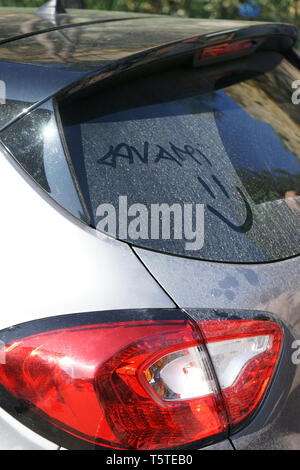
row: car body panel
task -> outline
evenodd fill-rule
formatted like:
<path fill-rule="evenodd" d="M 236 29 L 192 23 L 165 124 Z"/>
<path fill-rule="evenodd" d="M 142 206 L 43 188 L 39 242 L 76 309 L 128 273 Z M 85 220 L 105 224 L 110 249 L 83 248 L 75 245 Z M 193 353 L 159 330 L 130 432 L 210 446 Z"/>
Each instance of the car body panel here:
<path fill-rule="evenodd" d="M 127 58 L 126 63 L 118 64 L 118 68 L 126 69 L 132 62 L 131 56 L 148 50 L 148 60 L 159 59 L 161 55 L 170 53 L 169 46 L 155 52 L 151 49 L 165 45 L 179 41 L 196 36 L 209 34 L 216 31 L 236 31 L 239 27 L 258 24 L 253 22 L 192 20 L 186 20 L 178 18 L 127 13 L 80 10 L 71 10 L 67 13 L 41 19 L 35 9 L 13 9 L 1 8 L 0 25 L 0 56 L 1 78 L 6 88 L 6 102 L 2 103 L 0 115 L 0 130 L 23 115 L 25 111 L 56 94 L 67 86 L 101 70 L 106 65 Z"/>
<path fill-rule="evenodd" d="M 0 184 L 1 200 L 6 202 L 2 206 L 2 220 L 5 221 L 2 229 L 0 255 L 1 259 L 0 282 L 4 287 L 1 297 L 0 330 L 25 321 L 64 314 L 123 308 L 171 307 L 175 306 L 143 267 L 129 246 L 121 242 L 117 242 L 96 232 L 60 210 L 58 205 L 51 203 L 51 199 L 34 188 L 31 182 L 3 151 L 1 151 L 0 168 Z"/>
<path fill-rule="evenodd" d="M 0 114 L 0 130 L 6 127 L 18 117 L 25 115 L 30 108 L 45 100 L 49 96 L 51 96 L 70 84 L 82 78 L 85 74 L 81 72 L 68 72 L 57 70 L 54 72 L 50 69 L 46 69 L 42 67 L 20 64 L 16 74 L 16 65 L 11 63 L 4 62 L 0 62 L 1 75 L 1 79 L 5 84 L 5 102 L 1 103 Z"/>
<path fill-rule="evenodd" d="M 300 334 L 300 322 L 298 317 L 300 306 L 300 258 L 296 257 L 285 261 L 262 264 L 235 264 L 201 261 L 162 254 L 138 248 L 134 248 L 139 257 L 155 277 L 168 292 L 176 304 L 182 308 L 225 308 L 229 309 L 236 308 L 269 311 L 274 313 L 291 325 L 294 330 Z"/>
<path fill-rule="evenodd" d="M 245 27 L 264 23 L 247 23 L 222 20 L 209 22 L 205 20 L 172 18 L 166 16 L 146 17 L 133 18 L 129 17 L 124 20 L 110 20 L 88 24 L 42 32 L 0 44 L 0 60 L 21 64 L 36 65 L 59 69 L 83 71 L 95 70 L 108 62 L 119 60 L 146 50 L 196 37 L 223 32 L 233 32 Z"/>
<path fill-rule="evenodd" d="M 35 13 L 37 9 L 29 8 L 17 8 L 0 7 L 0 43 L 10 40 L 18 36 L 30 33 L 49 28 L 50 24 L 48 20 L 38 17 Z"/>
<path fill-rule="evenodd" d="M 291 26 L 242 21 L 185 19 L 165 16 L 141 15 L 107 12 L 102 12 L 74 10 L 67 14 L 56 15 L 53 20 L 47 19 L 50 28 L 44 28 L 44 23 L 40 24 L 40 18 L 32 11 L 16 18 L 15 9 L 9 9 L 7 14 L 4 8 L 1 18 L 3 39 L 0 43 L 0 54 L 1 80 L 6 84 L 6 102 L 2 105 L 0 115 L 0 131 L 33 107 L 53 96 L 72 84 L 76 84 L 85 77 L 93 81 L 95 75 L 99 74 L 99 81 L 118 72 L 141 66 L 202 47 L 204 43 L 235 38 L 240 39 L 240 32 L 259 27 L 258 34 L 268 33 L 277 34 L 296 35 Z M 31 26 L 25 29 L 27 33 L 21 34 L 27 21 L 32 22 Z M 10 26 L 11 17 L 15 18 L 15 26 Z"/>
<path fill-rule="evenodd" d="M 127 12 L 120 12 L 100 10 L 79 10 L 73 9 L 67 10 L 65 14 L 53 15 L 47 15 L 35 8 L 21 8 L 17 7 L 13 8 L 4 7 L 0 7 L 0 44 L 4 42 L 10 41 L 22 36 L 27 35 L 36 34 L 54 28 L 62 28 L 83 23 L 91 23 L 97 21 L 102 21 L 143 16 L 145 15 Z"/>
<path fill-rule="evenodd" d="M 67 14 L 61 14 L 51 17 L 39 17 L 36 9 L 14 9 L 0 8 L 1 17 L 0 22 L 0 60 L 19 63 L 35 64 L 39 63 L 53 67 L 87 64 L 91 63 L 90 67 L 95 68 L 95 63 L 100 63 L 109 60 L 116 60 L 132 54 L 164 44 L 182 40 L 196 36 L 225 31 L 262 23 L 256 22 L 220 20 L 187 19 L 158 15 L 150 15 L 122 12 L 93 11 L 85 10 L 68 10 Z"/>
<path fill-rule="evenodd" d="M 300 449 L 300 417 L 298 410 L 300 387 L 300 370 L 292 362 L 293 351 L 292 346 L 294 339 L 300 339 L 300 256 L 286 261 L 264 264 L 243 265 L 200 261 L 156 253 L 138 248 L 133 248 L 147 268 L 163 287 L 175 303 L 193 316 L 193 309 L 223 309 L 264 311 L 272 314 L 283 322 L 291 334 L 279 373 L 279 377 L 275 380 L 265 405 L 251 424 L 231 438 L 234 446 L 241 449 L 270 448 Z"/>
<path fill-rule="evenodd" d="M 76 45 L 74 41 L 74 26 L 81 24 L 87 25 L 91 23 L 113 21 L 142 16 L 137 14 L 112 12 L 100 12 L 76 10 L 70 10 L 67 14 L 57 15 L 53 17 L 39 17 L 36 9 L 26 8 L 0 8 L 0 56 L 1 78 L 6 87 L 6 103 L 2 103 L 0 115 L 0 129 L 22 114 L 24 110 L 28 109 L 56 93 L 63 88 L 81 78 L 86 74 L 86 70 L 81 70 L 80 68 L 67 70 L 68 55 L 71 43 L 71 51 Z M 39 67 L 35 62 L 34 54 L 26 63 L 26 46 L 23 54 L 24 43 L 41 45 L 38 51 L 48 59 L 48 67 Z M 55 60 L 63 70 L 58 70 L 58 64 L 53 71 L 52 64 Z M 57 50 L 57 43 L 56 34 L 62 43 Z M 20 50 L 20 56 L 16 55 L 16 50 Z M 39 34 L 48 31 L 38 39 Z M 53 37 L 50 31 L 56 30 Z M 27 47 L 27 60 L 30 54 Z M 72 28 L 67 32 L 63 31 L 68 28 Z M 97 28 L 99 34 L 99 24 Z M 76 32 L 75 37 L 79 37 Z"/>
<path fill-rule="evenodd" d="M 1 434 L 0 450 L 58 450 L 57 444 L 53 443 L 34 432 L 11 416 L 0 407 L 0 436 Z"/>

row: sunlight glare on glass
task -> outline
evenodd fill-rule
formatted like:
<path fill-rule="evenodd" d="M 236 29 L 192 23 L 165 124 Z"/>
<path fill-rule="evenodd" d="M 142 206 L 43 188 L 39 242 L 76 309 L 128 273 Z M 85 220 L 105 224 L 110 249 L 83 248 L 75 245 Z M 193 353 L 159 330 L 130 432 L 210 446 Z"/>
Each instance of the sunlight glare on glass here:
<path fill-rule="evenodd" d="M 43 126 L 42 130 L 42 134 L 45 140 L 52 140 L 55 136 L 56 132 L 56 128 L 53 122 L 51 122 L 44 126 Z"/>

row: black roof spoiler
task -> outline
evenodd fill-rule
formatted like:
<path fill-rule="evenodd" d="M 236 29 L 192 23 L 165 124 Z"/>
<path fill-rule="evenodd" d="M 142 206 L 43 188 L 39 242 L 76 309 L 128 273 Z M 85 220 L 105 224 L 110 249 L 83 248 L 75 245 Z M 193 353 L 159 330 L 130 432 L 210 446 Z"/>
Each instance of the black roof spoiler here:
<path fill-rule="evenodd" d="M 31 67 L 21 64 L 23 87 L 27 90 L 26 101 L 29 105 L 24 107 L 22 111 L 10 107 L 10 111 L 7 115 L 3 113 L 4 118 L 0 124 L 1 131 L 31 111 L 54 97 L 58 99 L 72 99 L 78 94 L 89 92 L 93 86 L 110 86 L 115 82 L 125 80 L 131 76 L 147 75 L 152 73 L 182 64 L 187 64 L 196 68 L 217 61 L 231 60 L 238 56 L 250 53 L 260 49 L 279 51 L 296 63 L 299 68 L 300 59 L 294 52 L 293 48 L 298 38 L 298 31 L 296 27 L 287 24 L 253 23 L 242 27 L 236 26 L 214 32 L 193 36 L 186 29 L 187 37 L 179 40 L 168 42 L 133 53 L 124 57 L 108 61 L 99 65 L 95 64 L 92 70 L 75 72 L 62 69 L 39 67 L 39 74 L 34 74 Z M 226 54 L 220 54 L 205 63 L 201 55 L 205 49 L 207 54 L 207 49 L 230 44 L 236 45 L 240 41 L 244 47 L 243 41 L 253 41 L 250 48 L 242 47 L 240 51 L 225 50 Z M 11 76 L 11 63 L 6 63 L 3 67 L 2 74 L 7 73 L 7 77 Z M 11 87 L 14 94 L 14 87 L 19 88 L 19 74 L 13 74 L 14 81 Z M 51 87 L 48 83 L 47 76 L 51 76 Z M 32 83 L 33 77 L 35 86 L 32 90 Z M 11 94 L 10 100 L 16 99 Z M 116 21 L 103 19 L 100 21 Z M 45 77 L 44 81 L 39 77 Z M 35 98 L 38 92 L 39 98 Z"/>
<path fill-rule="evenodd" d="M 102 81 L 106 83 L 121 79 L 132 74 L 136 77 L 139 73 L 143 75 L 171 67 L 178 64 L 189 64 L 194 67 L 207 66 L 214 63 L 232 60 L 259 50 L 280 52 L 285 54 L 292 50 L 298 38 L 298 30 L 295 26 L 287 24 L 257 23 L 252 26 L 231 29 L 188 38 L 145 50 L 115 61 L 105 64 L 91 72 L 83 79 L 69 86 L 58 94 L 59 99 L 63 93 L 64 98 L 82 92 Z M 212 52 L 212 57 L 204 56 L 202 61 L 201 55 L 210 48 Z M 225 46 L 225 52 L 214 54 L 215 50 L 219 50 Z M 250 47 L 245 47 L 248 42 Z"/>

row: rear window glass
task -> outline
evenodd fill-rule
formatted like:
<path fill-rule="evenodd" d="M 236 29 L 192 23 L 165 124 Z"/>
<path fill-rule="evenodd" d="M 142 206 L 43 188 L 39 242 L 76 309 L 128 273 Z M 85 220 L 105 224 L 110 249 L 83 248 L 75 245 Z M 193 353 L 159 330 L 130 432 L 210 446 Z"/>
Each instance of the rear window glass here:
<path fill-rule="evenodd" d="M 174 236 L 176 213 L 170 212 L 171 237 L 163 237 L 161 228 L 160 237 L 151 237 L 151 216 L 148 220 L 148 234 L 140 227 L 140 237 L 126 239 L 134 245 L 167 253 L 201 259 L 229 262 L 264 262 L 278 260 L 293 256 L 300 253 L 300 118 L 299 107 L 292 103 L 293 82 L 300 79 L 300 72 L 278 53 L 259 52 L 254 55 L 240 60 L 200 69 L 181 68 L 135 80 L 107 89 L 99 89 L 92 94 L 68 104 L 61 103 L 59 107 L 67 145 L 78 182 L 87 204 L 95 228 L 103 215 L 97 208 L 102 204 L 110 204 L 118 210 L 122 195 L 129 208 L 135 203 L 146 206 L 166 204 L 170 207 L 174 204 L 194 206 L 204 204 L 204 242 L 198 250 L 186 250 L 186 239 Z M 117 227 L 116 236 L 123 239 L 119 232 Z M 195 229 L 196 219 L 191 216 Z"/>

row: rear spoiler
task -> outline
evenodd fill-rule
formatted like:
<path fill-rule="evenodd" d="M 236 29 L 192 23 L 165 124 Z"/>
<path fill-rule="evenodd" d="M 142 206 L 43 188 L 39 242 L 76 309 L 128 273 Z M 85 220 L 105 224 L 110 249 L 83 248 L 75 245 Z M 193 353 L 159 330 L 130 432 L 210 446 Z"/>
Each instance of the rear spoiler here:
<path fill-rule="evenodd" d="M 92 88 L 100 82 L 104 84 L 119 81 L 130 75 L 137 76 L 153 73 L 159 70 L 165 70 L 175 65 L 182 65 L 194 67 L 200 67 L 236 59 L 253 53 L 257 51 L 276 51 L 284 55 L 290 52 L 298 40 L 298 31 L 296 27 L 288 24 L 279 24 L 263 23 L 235 29 L 220 31 L 177 41 L 146 50 L 106 64 L 88 74 L 85 78 L 69 86 L 60 92 L 57 97 L 66 99 Z"/>
<path fill-rule="evenodd" d="M 238 27 L 191 37 L 164 44 L 97 66 L 91 72 L 71 72 L 40 67 L 37 74 L 32 73 L 30 66 L 18 64 L 26 93 L 22 107 L 8 105 L 0 118 L 0 131 L 2 131 L 13 123 L 50 99 L 55 98 L 68 101 L 82 94 L 88 93 L 96 86 L 106 87 L 118 82 L 143 75 L 149 75 L 156 72 L 178 66 L 197 67 L 208 66 L 217 62 L 225 62 L 242 56 L 251 54 L 258 50 L 278 51 L 285 55 L 295 65 L 300 68 L 300 59 L 295 53 L 293 48 L 298 38 L 298 31 L 296 27 L 287 24 L 255 23 L 248 26 Z M 2 71 L 2 80 L 9 82 L 12 64 L 7 63 Z M 16 81 L 11 88 L 18 87 L 20 74 L 12 74 Z"/>

